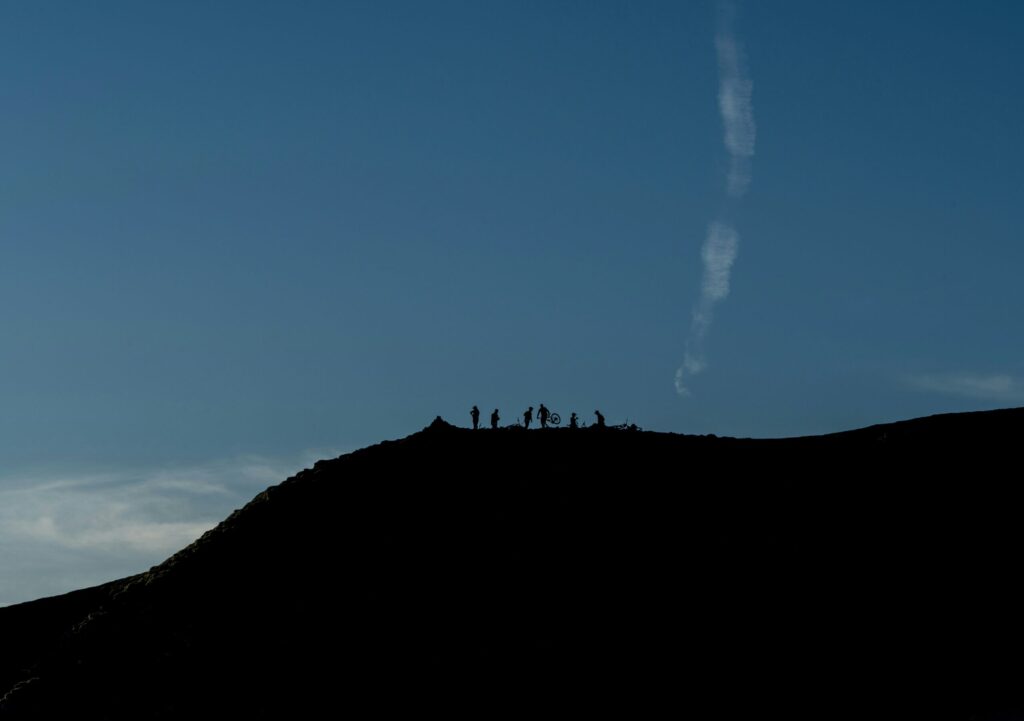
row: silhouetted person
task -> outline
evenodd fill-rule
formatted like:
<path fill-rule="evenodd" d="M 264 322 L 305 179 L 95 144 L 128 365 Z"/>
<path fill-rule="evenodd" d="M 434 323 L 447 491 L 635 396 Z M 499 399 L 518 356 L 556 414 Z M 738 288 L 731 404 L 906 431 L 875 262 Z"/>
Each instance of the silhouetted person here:
<path fill-rule="evenodd" d="M 541 428 L 546 428 L 549 415 L 549 411 L 543 403 L 541 403 L 538 412 L 538 416 Z"/>
<path fill-rule="evenodd" d="M 596 423 L 597 427 L 605 427 L 605 418 L 598 409 L 594 411 L 597 419 Z"/>
<path fill-rule="evenodd" d="M 578 429 L 578 420 L 577 415 L 574 411 L 570 416 L 569 425 L 569 429 Z"/>
<path fill-rule="evenodd" d="M 499 420 L 500 420 L 498 410 L 499 409 L 495 409 L 492 413 L 490 417 L 491 429 L 497 429 Z"/>
<path fill-rule="evenodd" d="M 534 410 L 532 406 L 523 414 L 524 424 L 526 429 L 528 429 L 533 417 L 532 411 Z"/>
<path fill-rule="evenodd" d="M 472 408 L 470 413 L 471 415 L 473 427 L 474 430 L 478 429 L 478 427 L 480 412 L 477 406 L 475 404 Z"/>

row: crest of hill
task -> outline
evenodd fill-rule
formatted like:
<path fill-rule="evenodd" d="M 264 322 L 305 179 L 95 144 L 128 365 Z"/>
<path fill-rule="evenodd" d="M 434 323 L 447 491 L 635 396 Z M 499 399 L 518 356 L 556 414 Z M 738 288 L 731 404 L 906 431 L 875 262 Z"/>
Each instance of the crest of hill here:
<path fill-rule="evenodd" d="M 770 441 L 602 429 L 468 431 L 437 420 L 419 433 L 322 462 L 263 492 L 201 539 L 146 573 L 91 589 L 0 610 L 0 709 L 6 718 L 161 718 L 215 712 L 261 717 L 337 706 L 401 712 L 426 708 L 473 709 L 476 696 L 524 700 L 551 694 L 578 710 L 674 705 L 699 714 L 782 711 L 796 716 L 873 709 L 874 714 L 929 713 L 931 718 L 980 718 L 1018 703 L 1022 632 L 1015 570 L 1021 547 L 1016 532 L 1021 493 L 1012 467 L 1024 428 L 1024 409 L 930 417 L 825 436 Z"/>

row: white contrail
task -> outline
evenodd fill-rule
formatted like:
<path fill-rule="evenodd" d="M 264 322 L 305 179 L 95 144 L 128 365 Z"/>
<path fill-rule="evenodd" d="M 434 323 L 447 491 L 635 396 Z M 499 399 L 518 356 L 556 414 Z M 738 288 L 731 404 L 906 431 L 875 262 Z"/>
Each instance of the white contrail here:
<path fill-rule="evenodd" d="M 742 51 L 730 32 L 722 32 L 715 39 L 720 80 L 719 95 L 719 108 L 724 128 L 724 143 L 730 158 L 730 166 L 727 179 L 727 192 L 731 197 L 738 198 L 744 194 L 750 182 L 750 159 L 754 154 L 756 134 L 752 105 L 752 94 L 753 86 L 743 67 Z"/>
<path fill-rule="evenodd" d="M 722 20 L 715 42 L 720 82 L 718 100 L 724 131 L 724 144 L 729 157 L 729 167 L 726 180 L 727 197 L 737 199 L 743 196 L 751 182 L 750 163 L 755 151 L 756 130 L 752 104 L 753 85 L 745 70 L 742 49 L 731 30 L 732 4 L 723 2 L 719 7 Z M 711 223 L 702 249 L 703 275 L 700 297 L 693 311 L 691 326 L 682 363 L 675 375 L 676 390 L 681 395 L 689 395 L 687 379 L 701 372 L 708 366 L 704 354 L 704 340 L 712 322 L 715 305 L 727 297 L 730 289 L 730 273 L 738 251 L 739 234 L 730 223 L 720 220 Z"/>
<path fill-rule="evenodd" d="M 731 269 L 737 255 L 739 236 L 734 227 L 719 221 L 711 222 L 701 253 L 704 267 L 700 299 L 693 312 L 690 332 L 682 366 L 676 371 L 675 384 L 679 395 L 689 395 L 684 378 L 700 373 L 706 366 L 703 349 L 704 338 L 711 324 L 715 305 L 729 295 Z"/>
<path fill-rule="evenodd" d="M 722 300 L 729 295 L 730 271 L 737 254 L 738 242 L 738 235 L 734 228 L 722 222 L 713 222 L 709 228 L 708 235 L 702 250 L 702 258 L 705 268 L 702 286 L 702 300 L 712 303 Z"/>

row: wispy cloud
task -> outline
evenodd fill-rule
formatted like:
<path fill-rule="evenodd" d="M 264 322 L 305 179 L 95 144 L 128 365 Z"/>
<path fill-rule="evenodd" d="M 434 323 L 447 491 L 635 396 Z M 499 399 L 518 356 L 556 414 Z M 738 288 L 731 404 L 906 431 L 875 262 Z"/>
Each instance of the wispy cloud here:
<path fill-rule="evenodd" d="M 729 158 L 729 168 L 726 179 L 726 193 L 729 198 L 738 199 L 744 195 L 751 181 L 750 163 L 755 151 L 756 131 L 752 102 L 753 85 L 746 71 L 742 48 L 731 29 L 735 9 L 732 3 L 724 0 L 718 6 L 720 18 L 719 30 L 715 38 L 719 77 L 718 103 L 724 130 L 724 145 Z M 718 220 L 710 224 L 702 249 L 703 274 L 700 295 L 693 312 L 683 360 L 675 375 L 675 389 L 680 396 L 690 396 L 688 380 L 708 367 L 704 351 L 705 338 L 712 323 L 715 306 L 729 295 L 731 270 L 738 253 L 739 235 L 730 221 Z"/>
<path fill-rule="evenodd" d="M 997 373 L 991 374 L 964 372 L 952 372 L 948 373 L 930 373 L 907 376 L 905 380 L 908 385 L 917 390 L 945 394 L 980 400 L 987 400 L 1011 403 L 1024 402 L 1024 380 L 1008 374 Z"/>
<path fill-rule="evenodd" d="M 55 546 L 67 550 L 103 551 L 123 556 L 171 552 L 190 542 L 215 525 L 226 506 L 243 501 L 246 496 L 284 477 L 270 473 L 250 473 L 244 464 L 233 468 L 228 462 L 174 469 L 151 469 L 100 473 L 43 475 L 24 474 L 0 480 L 0 543 L 30 542 Z"/>
<path fill-rule="evenodd" d="M 710 224 L 702 250 L 703 276 L 699 301 L 693 311 L 690 333 L 682 364 L 676 373 L 675 382 L 677 392 L 682 395 L 689 395 L 686 379 L 702 372 L 707 364 L 704 354 L 704 340 L 713 319 L 715 306 L 729 295 L 731 270 L 738 251 L 739 235 L 732 226 L 717 221 Z"/>
<path fill-rule="evenodd" d="M 716 47 L 720 80 L 719 93 L 719 109 L 723 122 L 725 147 L 730 157 L 730 166 L 727 178 L 727 191 L 730 196 L 738 198 L 745 193 L 750 182 L 750 159 L 754 156 L 756 132 L 752 103 L 753 84 L 745 72 L 742 49 L 727 28 L 716 37 Z"/>
<path fill-rule="evenodd" d="M 17 602 L 131 575 L 159 562 L 196 539 L 267 486 L 278 483 L 319 458 L 339 455 L 334 452 L 304 453 L 290 460 L 248 456 L 182 467 L 149 468 L 92 473 L 26 472 L 0 478 L 0 604 Z"/>
<path fill-rule="evenodd" d="M 83 550 L 116 551 L 121 554 L 130 553 L 170 553 L 187 545 L 215 526 L 214 522 L 193 523 L 144 520 L 134 520 L 127 516 L 125 504 L 115 504 L 101 508 L 86 524 L 71 526 L 60 515 L 54 514 L 41 515 L 32 519 L 14 519 L 5 524 L 4 533 L 15 538 L 58 545 L 66 549 Z"/>
<path fill-rule="evenodd" d="M 739 236 L 733 227 L 721 222 L 713 222 L 709 228 L 709 232 L 702 250 L 702 258 L 704 265 L 704 273 L 702 285 L 702 305 L 709 305 L 725 299 L 729 294 L 731 269 L 737 254 Z"/>

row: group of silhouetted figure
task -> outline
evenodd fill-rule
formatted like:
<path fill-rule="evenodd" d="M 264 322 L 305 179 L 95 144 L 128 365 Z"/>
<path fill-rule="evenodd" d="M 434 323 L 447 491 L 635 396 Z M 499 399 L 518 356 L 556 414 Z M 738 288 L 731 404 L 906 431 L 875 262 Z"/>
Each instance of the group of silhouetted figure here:
<path fill-rule="evenodd" d="M 537 417 L 541 428 L 547 428 L 552 415 L 548 408 L 541 402 L 537 412 Z M 470 411 L 473 430 L 479 429 L 480 411 L 475 404 Z M 530 427 L 533 417 L 534 407 L 530 406 L 523 414 L 523 424 L 526 429 Z M 490 420 L 491 429 L 498 429 L 498 424 L 500 420 L 499 412 L 497 408 L 491 413 Z M 574 411 L 569 418 L 569 429 L 579 429 L 579 420 L 577 415 Z M 605 418 L 599 410 L 595 410 L 596 421 L 595 426 L 601 428 L 605 427 Z M 555 417 L 554 424 L 558 423 L 559 419 Z"/>

